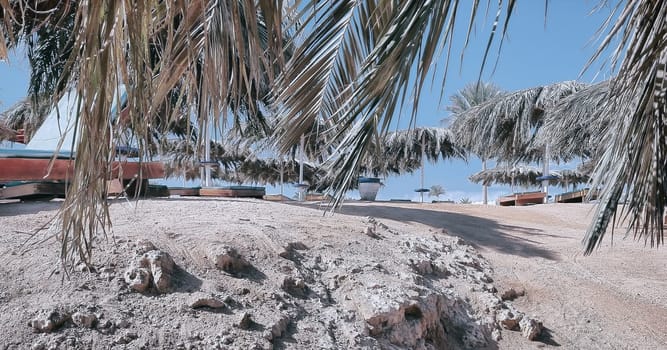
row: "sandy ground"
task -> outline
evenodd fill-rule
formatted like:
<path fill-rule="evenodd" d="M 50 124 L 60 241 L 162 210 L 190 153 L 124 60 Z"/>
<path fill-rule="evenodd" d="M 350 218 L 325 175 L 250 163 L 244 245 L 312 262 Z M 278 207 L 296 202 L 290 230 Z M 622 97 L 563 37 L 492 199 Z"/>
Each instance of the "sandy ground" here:
<path fill-rule="evenodd" d="M 585 257 L 581 253 L 581 238 L 590 220 L 592 204 L 560 204 L 525 207 L 489 207 L 473 205 L 388 203 L 347 203 L 335 216 L 327 215 L 317 206 L 230 199 L 152 199 L 133 204 L 120 201 L 112 204 L 113 236 L 94 242 L 98 248 L 93 271 L 77 271 L 65 279 L 58 269 L 58 250 L 50 229 L 42 230 L 33 238 L 46 241 L 36 245 L 23 244 L 36 229 L 48 223 L 59 206 L 58 202 L 0 204 L 0 349 L 119 348 L 239 349 L 254 348 L 300 349 L 357 349 L 446 348 L 529 349 L 559 347 L 565 349 L 667 349 L 667 273 L 664 248 L 656 250 L 617 235 L 611 247 L 609 238 L 595 254 Z M 176 265 L 168 292 L 134 292 L 127 284 L 123 275 L 144 252 L 142 244 L 147 241 L 172 257 Z M 537 341 L 529 341 L 516 331 L 502 330 L 502 340 L 493 339 L 496 311 L 510 307 L 542 321 L 545 329 Z M 37 333 L 27 323 L 55 310 L 69 318 L 51 333 Z M 234 271 L 221 271 L 217 259 L 232 247 L 248 263 Z M 525 291 L 525 295 L 505 304 L 497 296 L 509 288 Z M 95 316 L 90 329 L 73 321 L 73 314 Z M 214 307 L 195 307 L 200 300 L 220 303 Z"/>
<path fill-rule="evenodd" d="M 504 207 L 473 205 L 435 204 L 382 204 L 349 205 L 343 212 L 387 218 L 413 224 L 416 228 L 422 225 L 437 228 L 445 228 L 449 234 L 460 237 L 477 248 L 494 268 L 494 279 L 501 286 L 518 286 L 526 290 L 526 296 L 515 301 L 518 308 L 543 320 L 550 337 L 543 342 L 549 346 L 571 349 L 667 349 L 667 270 L 665 266 L 667 255 L 665 248 L 651 248 L 624 235 L 622 228 L 615 231 L 613 243 L 609 234 L 601 248 L 590 256 L 583 256 L 581 242 L 593 214 L 594 204 L 554 204 L 524 207 Z M 501 342 L 501 348 L 517 348 L 521 344 L 505 345 Z"/>

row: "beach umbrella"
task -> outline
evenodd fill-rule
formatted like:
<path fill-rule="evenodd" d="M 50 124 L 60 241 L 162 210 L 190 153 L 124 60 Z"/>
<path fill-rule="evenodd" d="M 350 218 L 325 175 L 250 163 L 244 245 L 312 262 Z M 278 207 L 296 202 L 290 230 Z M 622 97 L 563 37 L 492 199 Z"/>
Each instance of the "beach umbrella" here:
<path fill-rule="evenodd" d="M 543 122 L 544 112 L 565 97 L 584 88 L 585 84 L 573 81 L 567 81 L 522 90 L 502 95 L 463 112 L 457 117 L 462 119 L 453 127 L 460 140 L 461 144 L 465 145 L 475 153 L 483 153 L 501 161 L 541 161 L 543 165 L 543 173 L 549 173 L 549 161 L 551 157 L 548 144 L 544 147 L 535 147 L 534 142 L 535 136 Z M 543 191 L 548 194 L 548 181 L 543 181 Z"/>
<path fill-rule="evenodd" d="M 421 168 L 425 161 L 436 162 L 441 159 L 456 158 L 465 158 L 466 154 L 464 149 L 456 144 L 452 132 L 446 128 L 432 127 L 418 127 L 388 133 L 376 143 L 374 143 L 372 149 L 361 165 L 361 172 L 368 175 L 380 176 L 397 175 L 413 172 Z"/>
<path fill-rule="evenodd" d="M 514 186 L 518 185 L 524 187 L 538 186 L 541 182 L 536 179 L 542 175 L 542 170 L 536 167 L 525 165 L 521 165 L 507 166 L 499 165 L 494 168 L 483 170 L 474 174 L 469 177 L 470 182 L 481 183 L 488 185 L 497 184 L 510 185 L 513 193 L 515 190 Z"/>
<path fill-rule="evenodd" d="M 426 160 L 434 163 L 441 159 L 456 158 L 465 158 L 466 154 L 465 150 L 455 142 L 455 137 L 451 130 L 446 128 L 434 127 L 418 127 L 414 128 L 389 132 L 383 140 L 386 154 L 397 164 L 409 164 L 413 160 L 421 163 Z"/>
<path fill-rule="evenodd" d="M 584 184 L 590 182 L 590 177 L 589 175 L 578 170 L 566 169 L 560 170 L 554 170 L 553 173 L 557 178 L 557 183 L 563 187 L 567 189 L 571 185 L 574 187 L 580 184 Z"/>
<path fill-rule="evenodd" d="M 49 113 L 52 105 L 47 99 L 43 98 L 36 102 L 29 98 L 26 98 L 16 103 L 6 110 L 0 113 L 0 123 L 11 129 L 16 130 L 23 129 L 25 134 L 25 142 L 27 143 L 33 135 L 42 124 Z"/>
<path fill-rule="evenodd" d="M 427 160 L 434 163 L 441 159 L 454 158 L 465 158 L 466 154 L 464 149 L 455 143 L 454 134 L 448 128 L 430 127 L 418 127 L 392 132 L 387 134 L 384 140 L 385 153 L 388 158 L 393 164 L 397 164 L 402 168 L 408 168 L 416 162 L 420 163 L 421 173 L 421 187 L 424 188 L 424 164 Z"/>
<path fill-rule="evenodd" d="M 197 151 L 196 145 L 193 141 L 186 139 L 180 139 L 167 142 L 163 146 L 163 155 L 165 166 L 165 173 L 166 177 L 183 177 L 187 180 L 193 180 L 201 177 L 201 168 L 203 159 Z M 250 150 L 245 147 L 242 143 L 230 142 L 224 143 L 212 141 L 209 143 L 210 153 L 210 161 L 215 162 L 218 167 L 227 168 L 231 168 L 243 161 L 250 155 Z M 217 171 L 211 173 L 212 178 L 218 178 Z"/>
<path fill-rule="evenodd" d="M 456 135 L 459 143 L 476 154 L 482 154 L 494 159 L 515 161 L 519 160 L 528 161 L 543 160 L 544 154 L 529 147 L 543 121 L 544 112 L 555 105 L 559 101 L 577 91 L 582 89 L 587 85 L 573 81 L 568 81 L 535 87 L 505 94 L 489 100 L 479 105 L 459 113 L 451 127 Z"/>
<path fill-rule="evenodd" d="M 593 157 L 605 148 L 604 139 L 608 131 L 609 125 L 616 116 L 626 114 L 627 110 L 608 114 L 604 106 L 608 103 L 611 81 L 605 81 L 584 88 L 564 98 L 545 112 L 544 122 L 537 134 L 536 141 L 538 145 L 549 145 L 552 156 L 566 162 L 576 157 Z"/>

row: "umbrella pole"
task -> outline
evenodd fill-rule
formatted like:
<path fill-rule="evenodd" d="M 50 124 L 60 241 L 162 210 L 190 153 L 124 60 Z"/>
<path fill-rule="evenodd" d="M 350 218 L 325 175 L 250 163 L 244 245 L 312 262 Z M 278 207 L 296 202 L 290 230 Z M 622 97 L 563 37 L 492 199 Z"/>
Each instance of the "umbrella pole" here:
<path fill-rule="evenodd" d="M 211 171 L 210 164 L 211 156 L 210 141 L 211 143 L 210 128 L 208 118 L 206 118 L 204 128 L 205 156 L 204 160 L 206 165 L 204 169 L 205 173 L 205 178 L 204 183 L 206 187 L 211 187 Z"/>
<path fill-rule="evenodd" d="M 548 143 L 545 146 L 544 158 L 543 167 L 543 176 L 549 176 L 549 160 L 550 156 L 549 155 L 550 151 Z M 543 183 L 543 191 L 545 195 L 544 203 L 548 203 L 548 192 L 549 180 L 543 180 L 542 185 Z"/>
<path fill-rule="evenodd" d="M 486 182 L 483 182 L 483 204 L 486 205 L 488 204 L 488 187 L 486 184 Z M 484 171 L 488 170 L 487 169 L 486 159 L 483 159 L 482 162 L 482 170 Z"/>
<path fill-rule="evenodd" d="M 303 185 L 304 178 L 303 180 L 304 174 L 304 165 L 303 167 L 304 159 L 305 138 L 305 134 L 301 136 L 300 145 L 300 160 L 299 179 L 299 183 Z"/>
<path fill-rule="evenodd" d="M 280 188 L 281 202 L 283 197 L 284 177 L 284 161 L 281 156 L 280 163 Z"/>
<path fill-rule="evenodd" d="M 422 138 L 422 150 L 421 169 L 421 189 L 424 189 L 424 171 L 425 147 L 425 136 L 423 133 Z M 420 190 L 421 202 L 422 204 L 424 201 L 424 192 Z"/>

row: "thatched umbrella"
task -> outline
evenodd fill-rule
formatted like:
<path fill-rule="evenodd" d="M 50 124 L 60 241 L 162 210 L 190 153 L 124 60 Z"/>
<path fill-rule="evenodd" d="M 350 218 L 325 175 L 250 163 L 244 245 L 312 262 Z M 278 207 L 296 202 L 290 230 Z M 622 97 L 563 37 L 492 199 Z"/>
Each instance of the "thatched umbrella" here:
<path fill-rule="evenodd" d="M 420 168 L 426 160 L 434 163 L 441 159 L 456 158 L 466 158 L 466 151 L 454 142 L 454 135 L 449 129 L 436 127 L 419 127 L 409 129 L 390 132 L 380 139 L 378 144 L 374 144 L 361 166 L 361 172 L 367 175 L 379 176 L 396 175 L 411 173 Z"/>
<path fill-rule="evenodd" d="M 318 190 L 321 186 L 319 179 L 324 175 L 320 169 L 314 164 L 307 162 L 302 163 L 294 159 L 288 160 L 272 158 L 266 159 L 254 158 L 256 159 L 247 159 L 240 163 L 233 169 L 228 168 L 220 172 L 220 178 L 231 182 L 240 183 L 244 183 L 248 182 L 274 185 L 281 184 L 284 182 L 296 184 L 306 180 L 309 184 L 308 190 Z"/>
<path fill-rule="evenodd" d="M 580 184 L 588 183 L 590 180 L 590 176 L 587 174 L 578 170 L 566 169 L 552 171 L 552 173 L 558 177 L 557 181 L 563 188 L 567 189 L 571 185 L 574 187 Z"/>
<path fill-rule="evenodd" d="M 424 188 L 424 164 L 426 160 L 435 163 L 440 159 L 455 158 L 465 158 L 466 154 L 465 150 L 454 142 L 454 135 L 449 129 L 436 127 L 419 127 L 410 129 L 392 132 L 387 135 L 385 139 L 385 143 L 386 155 L 391 163 L 399 165 L 399 168 L 408 169 L 416 163 L 419 163 L 421 167 L 421 188 Z"/>
<path fill-rule="evenodd" d="M 17 102 L 8 109 L 0 113 L 0 122 L 10 129 L 16 130 L 23 129 L 25 133 L 25 142 L 28 142 L 32 136 L 42 124 L 49 113 L 52 104 L 45 98 L 39 99 L 39 103 L 35 109 L 35 103 L 31 98 L 27 98 Z"/>
<path fill-rule="evenodd" d="M 432 127 L 417 127 L 388 133 L 384 140 L 384 146 L 388 155 L 398 164 L 409 163 L 413 160 L 423 164 L 424 159 L 434 163 L 441 159 L 454 158 L 466 158 L 466 151 L 456 143 L 454 135 L 451 130 L 446 128 Z"/>
<path fill-rule="evenodd" d="M 461 113 L 457 119 L 461 119 L 453 127 L 462 145 L 478 154 L 486 154 L 498 160 L 517 161 L 543 161 L 543 173 L 549 173 L 549 159 L 551 158 L 548 146 L 543 149 L 534 146 L 535 136 L 543 122 L 544 112 L 555 105 L 565 97 L 587 86 L 576 81 L 567 81 L 518 91 L 495 98 Z M 544 191 L 548 193 L 548 181 L 544 181 Z"/>
<path fill-rule="evenodd" d="M 514 186 L 518 185 L 526 187 L 533 186 L 538 186 L 541 184 L 542 170 L 536 167 L 525 165 L 517 165 L 512 167 L 502 166 L 481 171 L 470 176 L 469 180 L 475 183 L 481 183 L 489 185 L 496 184 L 510 185 L 514 192 Z M 589 182 L 589 176 L 578 170 L 563 169 L 561 170 L 554 170 L 550 172 L 549 181 L 550 185 L 559 185 L 566 188 L 570 185 L 575 185 Z"/>
<path fill-rule="evenodd" d="M 452 125 L 452 129 L 463 146 L 477 154 L 484 154 L 499 160 L 522 160 L 531 161 L 536 159 L 526 159 L 526 152 L 543 120 L 544 112 L 555 105 L 565 97 L 584 88 L 586 85 L 578 82 L 568 81 L 518 91 L 499 96 L 459 114 Z M 539 155 L 534 153 L 528 157 L 532 158 Z"/>
<path fill-rule="evenodd" d="M 203 157 L 197 153 L 197 148 L 190 140 L 184 139 L 167 142 L 164 146 L 163 151 L 165 162 L 165 175 L 168 177 L 182 177 L 186 180 L 190 180 L 200 178 L 201 174 L 200 169 L 201 169 Z M 249 155 L 251 151 L 237 143 L 228 142 L 224 144 L 218 142 L 210 141 L 210 147 L 211 155 L 210 160 L 215 162 L 218 167 L 227 168 L 231 168 L 244 161 Z M 212 178 L 218 178 L 218 174 L 215 170 L 211 175 Z"/>
<path fill-rule="evenodd" d="M 536 179 L 542 175 L 542 170 L 532 166 L 525 165 L 505 166 L 499 165 L 494 168 L 483 170 L 474 174 L 469 177 L 469 180 L 475 183 L 482 183 L 488 185 L 497 184 L 510 185 L 512 189 L 514 193 L 514 186 L 517 185 L 525 187 L 532 186 L 537 186 L 541 183 Z"/>
<path fill-rule="evenodd" d="M 615 114 L 606 113 L 604 106 L 608 103 L 611 81 L 605 81 L 584 88 L 563 99 L 546 111 L 543 124 L 537 134 L 536 140 L 538 145 L 549 145 L 552 156 L 562 160 L 568 161 L 575 157 L 593 157 L 604 148 L 602 141 Z"/>

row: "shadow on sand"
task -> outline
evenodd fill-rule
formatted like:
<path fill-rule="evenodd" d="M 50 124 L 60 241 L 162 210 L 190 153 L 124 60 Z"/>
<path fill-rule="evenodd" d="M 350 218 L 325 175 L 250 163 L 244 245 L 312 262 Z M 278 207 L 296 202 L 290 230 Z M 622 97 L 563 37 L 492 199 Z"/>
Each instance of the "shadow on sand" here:
<path fill-rule="evenodd" d="M 501 253 L 515 255 L 523 257 L 539 257 L 551 260 L 559 260 L 558 254 L 544 247 L 544 244 L 530 237 L 551 236 L 538 229 L 499 224 L 497 221 L 464 214 L 423 209 L 396 207 L 390 207 L 369 204 L 364 206 L 350 205 L 344 205 L 338 209 L 337 213 L 356 216 L 368 216 L 406 222 L 414 222 L 430 226 L 438 230 L 445 229 L 449 235 L 460 237 L 476 248 L 483 248 L 496 251 Z M 521 237 L 506 232 L 520 232 Z"/>

